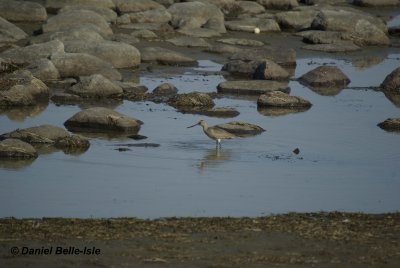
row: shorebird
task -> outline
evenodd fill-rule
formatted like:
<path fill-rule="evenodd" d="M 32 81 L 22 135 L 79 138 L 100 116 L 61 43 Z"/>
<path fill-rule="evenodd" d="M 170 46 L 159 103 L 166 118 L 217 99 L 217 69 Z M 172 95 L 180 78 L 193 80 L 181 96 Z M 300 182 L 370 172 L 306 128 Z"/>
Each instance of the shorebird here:
<path fill-rule="evenodd" d="M 217 126 L 209 127 L 205 120 L 200 120 L 199 122 L 191 126 L 190 126 L 186 128 L 191 128 L 198 125 L 202 126 L 204 133 L 210 138 L 214 140 L 216 140 L 216 147 L 219 148 L 217 147 L 221 148 L 221 140 L 224 139 L 229 139 L 236 138 L 237 136 L 224 130 L 225 129 L 220 128 Z"/>

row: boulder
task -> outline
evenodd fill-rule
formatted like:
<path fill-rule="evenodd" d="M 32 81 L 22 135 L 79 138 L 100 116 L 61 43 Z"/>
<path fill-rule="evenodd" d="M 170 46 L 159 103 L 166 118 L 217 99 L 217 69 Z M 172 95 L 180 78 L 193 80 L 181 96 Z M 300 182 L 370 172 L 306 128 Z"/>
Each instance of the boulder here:
<path fill-rule="evenodd" d="M 389 118 L 384 121 L 378 124 L 379 127 L 387 131 L 400 131 L 400 118 Z"/>
<path fill-rule="evenodd" d="M 219 39 L 216 41 L 221 43 L 233 45 L 250 46 L 264 46 L 264 43 L 260 41 L 250 39 L 240 38 L 226 38 L 222 39 Z"/>
<path fill-rule="evenodd" d="M 201 28 L 205 28 L 209 29 L 214 30 L 220 33 L 225 33 L 226 31 L 224 24 L 224 16 L 222 12 L 214 5 L 210 4 L 206 4 L 199 2 L 186 2 L 182 3 L 176 3 L 172 5 L 168 8 L 168 12 L 173 16 L 170 22 L 173 27 L 179 29 L 184 30 L 188 30 Z"/>
<path fill-rule="evenodd" d="M 353 0 L 352 4 L 365 7 L 373 7 L 392 6 L 396 6 L 400 5 L 400 1 L 398 0 L 382 0 L 376 1 L 378 0 Z"/>
<path fill-rule="evenodd" d="M 34 147 L 28 143 L 22 141 L 17 139 L 5 139 L 7 140 L 0 141 L 0 158 L 37 158 L 38 154 Z"/>
<path fill-rule="evenodd" d="M 92 24 L 85 24 L 83 25 L 77 25 L 67 29 L 60 31 L 54 32 L 50 32 L 35 36 L 30 39 L 30 43 L 33 44 L 48 42 L 52 40 L 58 40 L 62 42 L 68 41 L 72 41 L 76 40 L 88 42 L 101 42 L 105 40 L 101 34 L 101 30 L 96 26 Z"/>
<path fill-rule="evenodd" d="M 132 32 L 131 35 L 137 38 L 144 39 L 157 39 L 158 37 L 153 31 L 144 29 L 142 30 L 137 30 Z"/>
<path fill-rule="evenodd" d="M 265 61 L 260 64 L 259 64 L 254 73 L 253 78 L 255 79 L 276 80 L 280 81 L 281 80 L 288 80 L 290 76 L 288 72 L 279 65 L 274 62 L 270 60 L 265 60 Z"/>
<path fill-rule="evenodd" d="M 240 9 L 242 14 L 251 14 L 251 15 L 263 13 L 265 12 L 265 8 L 263 6 L 256 2 L 250 1 L 236 1 L 235 3 Z"/>
<path fill-rule="evenodd" d="M 256 28 L 257 28 L 262 32 L 278 32 L 281 30 L 278 24 L 274 19 L 252 18 L 246 18 L 244 19 L 239 20 L 227 21 L 225 23 L 225 27 L 229 30 L 234 31 L 238 31 L 249 32 L 254 33 L 255 29 Z"/>
<path fill-rule="evenodd" d="M 99 7 L 103 8 L 114 9 L 115 5 L 112 0 L 46 0 L 45 2 L 45 6 L 48 11 L 54 13 L 58 11 L 60 9 L 67 6 L 78 6 Z"/>
<path fill-rule="evenodd" d="M 343 88 L 350 83 L 350 79 L 338 68 L 334 66 L 320 66 L 302 75 L 299 79 L 300 83 L 313 87 L 326 87 Z"/>
<path fill-rule="evenodd" d="M 50 56 L 55 53 L 64 53 L 64 44 L 58 40 L 54 40 L 48 42 L 39 44 L 35 44 L 24 47 L 20 47 L 9 49 L 1 53 L 0 57 L 5 59 L 9 59 L 13 62 L 17 64 L 31 63 L 38 60 L 38 59 L 51 57 Z"/>
<path fill-rule="evenodd" d="M 257 0 L 258 3 L 263 6 L 267 9 L 273 9 L 286 10 L 291 9 L 298 6 L 299 5 L 297 0 Z"/>
<path fill-rule="evenodd" d="M 172 84 L 168 83 L 163 83 L 155 88 L 152 93 L 157 96 L 169 96 L 174 95 L 178 93 L 178 89 Z"/>
<path fill-rule="evenodd" d="M 39 126 L 31 127 L 23 129 L 18 129 L 14 131 L 0 135 L 0 140 L 5 139 L 17 139 L 21 140 L 30 144 L 54 144 L 57 140 L 71 136 L 65 129 L 58 127 L 50 125 L 41 125 Z"/>
<path fill-rule="evenodd" d="M 383 91 L 387 91 L 394 92 L 400 94 L 400 67 L 399 67 L 394 70 L 388 75 L 386 77 L 380 86 Z"/>
<path fill-rule="evenodd" d="M 275 91 L 271 92 L 268 92 L 259 96 L 257 103 L 258 107 L 275 107 L 280 108 L 278 107 L 287 108 L 307 107 L 311 107 L 312 104 L 308 101 L 300 97 L 294 96 L 290 96 L 290 95 L 280 91 Z"/>
<path fill-rule="evenodd" d="M 289 92 L 290 90 L 287 82 L 280 82 L 268 80 L 241 80 L 237 81 L 229 81 L 221 82 L 217 87 L 219 93 L 223 93 L 243 95 L 258 95 L 263 94 L 270 91 L 278 91 Z"/>
<path fill-rule="evenodd" d="M 74 85 L 69 89 L 68 89 L 66 93 L 77 95 L 83 98 L 122 98 L 123 92 L 122 88 L 100 74 L 95 74 L 90 76 L 81 77 L 78 83 Z"/>
<path fill-rule="evenodd" d="M 180 66 L 195 65 L 197 64 L 197 61 L 194 59 L 186 56 L 178 52 L 163 48 L 159 47 L 146 47 L 140 50 L 141 54 L 141 57 L 142 61 L 147 62 L 155 61 L 159 63 L 159 64 L 168 65 Z"/>
<path fill-rule="evenodd" d="M 25 38 L 28 36 L 24 31 L 1 17 L 0 18 L 0 44 L 2 43 L 6 43 L 15 42 Z"/>
<path fill-rule="evenodd" d="M 390 45 L 390 40 L 386 33 L 380 29 L 380 28 L 373 24 L 369 21 L 364 19 L 358 19 L 352 29 L 354 30 L 346 34 L 344 38 L 353 41 L 356 45 L 361 46 L 385 46 Z"/>
<path fill-rule="evenodd" d="M 262 62 L 263 61 L 251 61 L 235 60 L 231 60 L 225 64 L 222 68 L 223 71 L 226 71 L 235 76 L 252 78 L 254 76 L 255 72 L 258 67 Z"/>
<path fill-rule="evenodd" d="M 41 58 L 34 61 L 29 64 L 25 69 L 31 72 L 33 76 L 43 81 L 49 81 L 59 79 L 60 75 L 57 69 L 51 61 L 45 58 Z"/>
<path fill-rule="evenodd" d="M 165 9 L 164 6 L 154 1 L 150 0 L 114 0 L 114 2 L 116 6 L 117 11 L 121 14 L 136 12 L 140 12 L 145 11 L 159 9 Z"/>
<path fill-rule="evenodd" d="M 99 30 L 102 36 L 106 37 L 111 35 L 113 33 L 108 23 L 102 16 L 97 13 L 93 11 L 87 10 L 70 10 L 72 11 L 67 11 L 59 14 L 48 19 L 46 24 L 42 25 L 42 29 L 44 33 L 48 32 L 52 32 L 61 31 L 67 30 L 73 27 L 85 25 L 92 25 L 96 26 Z"/>
<path fill-rule="evenodd" d="M 87 151 L 90 146 L 90 144 L 89 140 L 85 138 L 78 135 L 71 135 L 66 137 L 57 140 L 54 145 L 55 147 L 64 151 L 64 153 L 70 153 L 68 154 L 75 153 L 81 153 Z"/>
<path fill-rule="evenodd" d="M 83 100 L 80 96 L 72 94 L 64 93 L 56 93 L 51 96 L 51 101 L 57 105 L 74 105 L 83 101 Z"/>
<path fill-rule="evenodd" d="M 88 132 L 108 132 L 110 131 L 136 133 L 139 131 L 140 127 L 143 122 L 132 117 L 127 116 L 120 113 L 107 108 L 99 107 L 95 107 L 80 111 L 67 120 L 64 124 L 68 130 L 72 131 L 81 132 L 79 131 Z"/>
<path fill-rule="evenodd" d="M 292 67 L 296 66 L 296 53 L 294 49 L 277 48 L 267 47 L 262 47 L 259 48 L 244 49 L 237 53 L 236 53 L 229 57 L 230 60 L 254 61 L 271 60 L 283 67 Z"/>
<path fill-rule="evenodd" d="M 318 11 L 311 9 L 306 9 L 302 10 L 299 10 L 280 12 L 275 15 L 275 18 L 277 22 L 282 29 L 291 29 L 298 30 L 303 29 L 310 28 L 312 23 L 314 19 L 318 13 Z"/>
<path fill-rule="evenodd" d="M 337 43 L 343 41 L 344 36 L 342 32 L 332 31 L 311 30 L 306 30 L 308 31 L 303 31 L 296 34 L 298 36 L 304 37 L 303 38 L 303 42 L 311 44 L 328 44 Z"/>
<path fill-rule="evenodd" d="M 192 47 L 207 47 L 211 46 L 209 43 L 202 38 L 185 36 L 180 36 L 182 37 L 176 37 L 166 40 L 168 42 L 173 44 L 177 46 Z"/>
<path fill-rule="evenodd" d="M 24 106 L 35 105 L 41 102 L 48 101 L 49 95 L 49 90 L 47 86 L 40 80 L 32 76 L 32 74 L 28 71 L 16 71 L 14 72 L 0 77 L 0 107 L 20 106 Z"/>
<path fill-rule="evenodd" d="M 118 16 L 116 12 L 109 8 L 107 8 L 103 6 L 99 6 L 95 5 L 96 6 L 84 5 L 68 5 L 59 10 L 58 13 L 70 12 L 71 11 L 84 9 L 85 10 L 89 10 L 95 12 L 103 17 L 107 22 L 111 23 L 115 23 L 117 19 Z"/>
<path fill-rule="evenodd" d="M 124 43 L 117 42 L 111 41 L 95 42 L 73 41 L 65 42 L 65 51 L 71 53 L 84 53 L 92 55 L 112 64 L 113 67 L 118 68 L 125 68 L 137 66 L 140 64 L 140 52 L 134 46 Z"/>
<path fill-rule="evenodd" d="M 5 19 L 9 21 L 16 22 L 41 22 L 47 20 L 47 14 L 45 8 L 41 5 L 37 3 L 26 1 L 2 0 L 0 3 L 0 16 Z"/>
<path fill-rule="evenodd" d="M 212 117 L 225 118 L 230 118 L 238 116 L 240 113 L 235 108 L 227 107 L 215 107 L 213 108 L 196 112 L 196 114 L 198 114 Z"/>
<path fill-rule="evenodd" d="M 162 8 L 143 11 L 139 12 L 125 14 L 128 15 L 131 23 L 168 23 L 171 19 L 172 17 L 170 13 L 163 7 Z"/>
<path fill-rule="evenodd" d="M 197 92 L 193 92 L 189 93 L 183 94 L 178 94 L 173 97 L 169 99 L 168 104 L 176 108 L 181 109 L 189 109 L 187 110 L 196 109 L 205 109 L 212 108 L 215 104 L 209 94 Z"/>
<path fill-rule="evenodd" d="M 223 129 L 228 132 L 233 134 L 239 137 L 243 137 L 252 136 L 260 134 L 266 130 L 263 128 L 254 124 L 249 123 L 240 121 L 235 121 L 231 122 L 217 125 L 216 126 Z"/>
<path fill-rule="evenodd" d="M 107 78 L 111 80 L 120 80 L 122 79 L 121 75 L 111 64 L 91 55 L 83 53 L 60 53 L 52 55 L 50 59 L 59 71 L 60 77 L 64 78 L 69 77 L 88 76 L 94 74 L 100 74 Z"/>

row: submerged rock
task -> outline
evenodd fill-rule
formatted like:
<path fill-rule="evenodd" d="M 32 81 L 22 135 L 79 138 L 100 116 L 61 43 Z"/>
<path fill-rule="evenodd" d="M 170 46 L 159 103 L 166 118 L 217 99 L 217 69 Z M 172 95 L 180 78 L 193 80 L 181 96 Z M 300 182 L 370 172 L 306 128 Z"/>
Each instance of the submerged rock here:
<path fill-rule="evenodd" d="M 299 78 L 299 81 L 304 84 L 314 87 L 336 87 L 343 88 L 350 83 L 350 79 L 338 68 L 334 66 L 320 66 L 308 72 Z"/>
<path fill-rule="evenodd" d="M 64 124 L 68 130 L 72 131 L 83 132 L 106 132 L 110 131 L 123 132 L 132 132 L 136 133 L 140 130 L 140 126 L 143 122 L 132 117 L 129 117 L 120 113 L 107 108 L 99 107 L 93 107 L 79 112 L 67 120 Z"/>
<path fill-rule="evenodd" d="M 271 60 L 283 67 L 296 67 L 296 53 L 294 49 L 276 48 L 268 47 L 264 47 L 248 49 L 244 49 L 237 53 L 236 53 L 229 57 L 230 60 L 255 61 Z"/>
<path fill-rule="evenodd" d="M 238 116 L 240 113 L 236 109 L 228 107 L 217 107 L 209 109 L 199 111 L 194 113 L 198 114 L 212 117 L 225 118 L 230 118 Z"/>
<path fill-rule="evenodd" d="M 252 136 L 260 134 L 265 131 L 264 129 L 259 126 L 252 124 L 240 121 L 235 121 L 231 122 L 217 125 L 216 126 L 223 129 L 228 132 L 240 137 Z"/>
<path fill-rule="evenodd" d="M 18 129 L 14 131 L 0 135 L 0 139 L 9 139 L 7 138 L 18 139 L 24 141 L 30 144 L 54 144 L 57 140 L 65 138 L 70 136 L 68 132 L 62 128 L 50 125 L 42 125 L 23 129 Z"/>
<path fill-rule="evenodd" d="M 168 83 L 163 83 L 155 88 L 152 93 L 156 96 L 171 96 L 177 94 L 178 92 L 177 88 L 172 84 Z"/>
<path fill-rule="evenodd" d="M 123 92 L 122 88 L 116 84 L 106 78 L 100 74 L 93 75 L 84 77 L 80 77 L 79 82 L 71 87 L 67 92 L 85 98 L 122 98 Z"/>
<path fill-rule="evenodd" d="M 221 83 L 217 86 L 219 94 L 220 93 L 236 94 L 243 95 L 259 95 L 265 93 L 269 91 L 278 91 L 289 92 L 290 90 L 287 82 L 281 82 L 266 80 L 241 80 L 239 81 L 226 81 Z"/>
<path fill-rule="evenodd" d="M 400 130 L 400 118 L 389 118 L 384 121 L 378 124 L 379 127 L 387 131 L 394 131 L 399 132 Z"/>
<path fill-rule="evenodd" d="M 361 50 L 361 48 L 350 41 L 341 41 L 339 42 L 332 43 L 326 44 L 322 44 L 308 45 L 301 47 L 304 49 L 316 51 L 319 51 L 331 53 L 346 52 L 351 52 Z"/>
<path fill-rule="evenodd" d="M 260 95 L 257 102 L 258 107 L 282 107 L 286 108 L 307 107 L 311 107 L 312 105 L 310 102 L 300 97 L 295 96 L 291 96 L 283 92 L 277 91 L 273 92 L 270 92 Z"/>
<path fill-rule="evenodd" d="M 87 151 L 90 146 L 90 144 L 89 140 L 78 135 L 72 135 L 70 136 L 58 139 L 55 143 L 55 147 L 64 151 L 64 153 L 72 154 L 77 153 L 82 153 L 86 151 Z"/>
<path fill-rule="evenodd" d="M 176 108 L 185 110 L 200 109 L 206 109 L 211 108 L 216 105 L 215 104 L 213 100 L 210 96 L 209 94 L 197 92 L 193 92 L 189 93 L 183 94 L 178 94 L 168 100 L 168 104 Z"/>
<path fill-rule="evenodd" d="M 5 139 L 7 140 L 0 141 L 0 158 L 18 158 L 16 159 L 23 158 L 36 158 L 38 155 L 36 149 L 31 145 L 30 144 L 20 140 L 16 139 Z"/>

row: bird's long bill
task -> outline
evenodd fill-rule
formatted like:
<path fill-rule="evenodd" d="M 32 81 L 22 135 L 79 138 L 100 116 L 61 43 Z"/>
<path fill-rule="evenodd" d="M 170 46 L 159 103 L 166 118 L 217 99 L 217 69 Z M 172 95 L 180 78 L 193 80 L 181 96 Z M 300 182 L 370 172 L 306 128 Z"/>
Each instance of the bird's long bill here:
<path fill-rule="evenodd" d="M 191 128 L 196 126 L 200 124 L 198 123 L 197 123 L 193 125 L 186 128 Z"/>

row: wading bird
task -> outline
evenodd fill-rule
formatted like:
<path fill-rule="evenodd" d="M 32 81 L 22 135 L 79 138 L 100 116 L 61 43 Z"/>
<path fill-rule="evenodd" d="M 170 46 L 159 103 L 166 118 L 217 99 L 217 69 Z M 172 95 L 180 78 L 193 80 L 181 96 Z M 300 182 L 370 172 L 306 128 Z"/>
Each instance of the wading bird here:
<path fill-rule="evenodd" d="M 222 148 L 221 147 L 221 140 L 224 139 L 229 139 L 236 138 L 238 137 L 233 134 L 228 132 L 221 128 L 217 126 L 209 127 L 205 120 L 200 120 L 199 122 L 191 126 L 190 126 L 186 128 L 191 128 L 198 125 L 202 126 L 204 133 L 210 138 L 214 140 L 216 140 L 216 147 Z"/>

